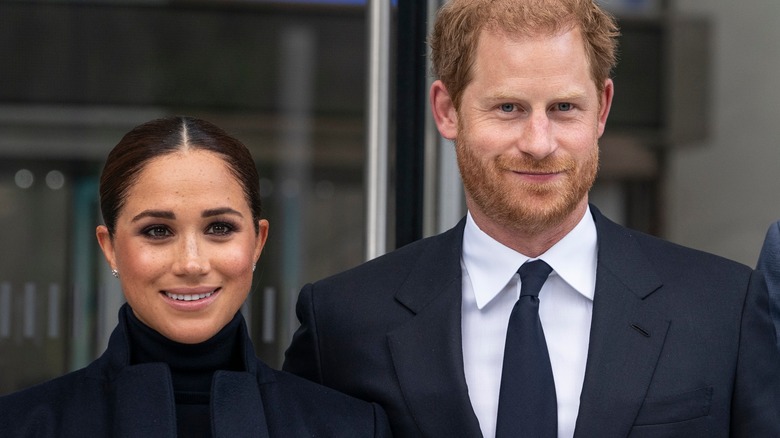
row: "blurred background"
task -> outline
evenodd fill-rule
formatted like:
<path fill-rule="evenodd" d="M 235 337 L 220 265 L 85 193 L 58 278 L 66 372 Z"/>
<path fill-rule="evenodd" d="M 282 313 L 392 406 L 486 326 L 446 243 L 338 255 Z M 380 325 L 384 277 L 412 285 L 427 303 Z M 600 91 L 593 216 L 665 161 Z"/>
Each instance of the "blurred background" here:
<path fill-rule="evenodd" d="M 117 0 L 46 1 L 0 0 L 0 267 L 0 395 L 85 366 L 104 349 L 123 298 L 97 246 L 93 231 L 101 221 L 97 203 L 97 184 L 104 157 L 127 130 L 151 118 L 183 113 L 212 121 L 243 141 L 251 149 L 261 175 L 261 192 L 272 231 L 244 311 L 260 357 L 278 368 L 295 327 L 294 302 L 302 284 L 349 268 L 377 254 L 450 227 L 465 213 L 451 144 L 438 139 L 426 109 L 429 78 L 424 40 L 438 0 L 359 1 Z M 754 266 L 767 226 L 780 217 L 778 135 L 780 31 L 773 23 L 780 14 L 780 4 L 774 0 L 602 0 L 602 4 L 618 16 L 622 29 L 620 63 L 615 73 L 616 98 L 602 145 L 602 169 L 591 200 L 617 222 Z M 377 109 L 387 124 L 386 152 L 369 133 Z M 385 60 L 384 91 L 373 88 L 371 60 L 378 56 Z M 372 45 L 378 26 L 386 32 L 384 47 Z M 371 21 L 377 8 L 387 11 L 387 22 Z M 375 181 L 374 156 L 387 176 Z"/>

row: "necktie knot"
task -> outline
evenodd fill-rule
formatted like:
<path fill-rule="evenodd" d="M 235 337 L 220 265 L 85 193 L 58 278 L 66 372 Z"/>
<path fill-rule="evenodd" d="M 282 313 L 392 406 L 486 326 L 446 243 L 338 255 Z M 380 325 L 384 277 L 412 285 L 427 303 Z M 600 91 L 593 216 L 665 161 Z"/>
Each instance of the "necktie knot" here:
<path fill-rule="evenodd" d="M 532 296 L 537 297 L 543 285 L 552 271 L 552 269 L 547 263 L 542 260 L 536 260 L 524 263 L 517 271 L 520 276 L 521 284 L 521 296 L 529 295 Z"/>

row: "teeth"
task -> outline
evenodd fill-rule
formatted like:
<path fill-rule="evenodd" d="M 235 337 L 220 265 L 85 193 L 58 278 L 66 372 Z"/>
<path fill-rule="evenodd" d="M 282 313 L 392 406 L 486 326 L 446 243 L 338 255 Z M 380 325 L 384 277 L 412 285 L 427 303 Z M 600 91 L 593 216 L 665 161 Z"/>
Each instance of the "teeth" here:
<path fill-rule="evenodd" d="M 202 299 L 211 296 L 214 292 L 199 294 L 173 294 L 165 291 L 166 296 L 170 298 L 175 300 L 186 301 L 194 301 Z"/>

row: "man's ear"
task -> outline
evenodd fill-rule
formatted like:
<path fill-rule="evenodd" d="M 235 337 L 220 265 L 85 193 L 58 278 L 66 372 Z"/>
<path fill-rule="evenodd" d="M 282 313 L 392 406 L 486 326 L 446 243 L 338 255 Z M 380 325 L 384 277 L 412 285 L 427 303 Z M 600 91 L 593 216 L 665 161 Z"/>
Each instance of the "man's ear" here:
<path fill-rule="evenodd" d="M 457 111 L 448 91 L 445 86 L 440 80 L 436 80 L 431 87 L 429 96 L 434 120 L 442 137 L 453 141 L 457 136 L 458 126 Z"/>
<path fill-rule="evenodd" d="M 614 84 L 611 79 L 607 79 L 604 84 L 603 90 L 600 96 L 600 101 L 598 125 L 598 135 L 599 139 L 603 135 L 613 99 L 614 95 Z"/>

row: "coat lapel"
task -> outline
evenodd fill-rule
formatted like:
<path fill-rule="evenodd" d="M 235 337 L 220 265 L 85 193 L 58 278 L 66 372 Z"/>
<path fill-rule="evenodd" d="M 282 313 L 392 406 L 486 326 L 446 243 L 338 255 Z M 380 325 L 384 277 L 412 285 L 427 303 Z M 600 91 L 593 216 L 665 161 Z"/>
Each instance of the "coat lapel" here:
<path fill-rule="evenodd" d="M 213 437 L 218 438 L 247 437 L 268 438 L 269 434 L 262 396 L 259 389 L 259 385 L 273 383 L 275 379 L 271 370 L 258 361 L 247 329 L 245 321 L 242 317 L 239 331 L 245 371 L 232 371 L 222 370 L 216 371 L 212 380 L 211 403 Z"/>
<path fill-rule="evenodd" d="M 97 371 L 94 378 L 104 378 L 113 384 L 113 436 L 125 438 L 175 437 L 177 432 L 175 399 L 170 369 L 165 363 L 149 363 L 129 365 L 130 359 L 125 314 L 129 309 L 126 304 L 120 313 L 118 326 L 112 335 L 107 351 L 98 361 L 103 371 Z M 211 399 L 212 433 L 213 437 L 252 437 L 265 438 L 269 437 L 263 405 L 258 385 L 274 381 L 273 375 L 268 368 L 258 366 L 251 341 L 248 336 L 245 323 L 242 318 L 240 332 L 246 372 L 226 371 L 216 371 L 212 383 Z"/>
<path fill-rule="evenodd" d="M 119 375 L 115 383 L 116 393 L 114 400 L 115 432 L 114 436 L 146 438 L 151 437 L 172 437 L 177 435 L 175 404 L 171 379 L 167 365 L 160 363 L 150 363 L 126 367 Z M 214 376 L 211 397 L 211 405 L 213 436 L 217 438 L 226 437 L 249 437 L 268 438 L 268 433 L 262 401 L 258 388 L 258 378 L 250 372 L 217 371 Z"/>
<path fill-rule="evenodd" d="M 266 418 L 260 393 L 258 389 L 258 381 L 255 375 L 247 372 L 225 371 L 216 371 L 213 381 L 211 406 L 214 438 L 251 437 L 268 438 L 269 434 L 267 429 Z"/>
<path fill-rule="evenodd" d="M 461 295 L 462 283 L 460 261 L 464 219 L 457 226 L 437 239 L 432 248 L 421 256 L 404 284 L 396 295 L 396 299 L 415 314 L 407 323 L 388 334 L 389 347 L 402 392 L 417 424 L 424 436 L 481 436 L 479 424 L 471 406 L 464 374 L 461 340 Z"/>
<path fill-rule="evenodd" d="M 663 285 L 628 229 L 618 226 L 602 216 L 595 207 L 591 206 L 597 227 L 599 248 L 596 287 L 587 363 L 575 433 L 575 437 L 622 437 L 627 436 L 645 397 L 667 333 L 669 321 L 651 309 L 644 300 Z"/>
<path fill-rule="evenodd" d="M 113 400 L 114 426 L 114 432 L 113 436 L 126 438 L 135 437 L 141 438 L 156 437 L 169 437 L 176 436 L 176 416 L 172 382 L 167 365 L 160 363 L 148 363 L 128 366 L 119 373 L 115 382 L 115 390 Z"/>

